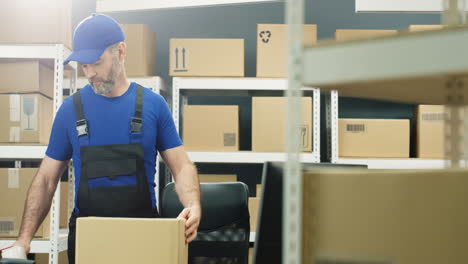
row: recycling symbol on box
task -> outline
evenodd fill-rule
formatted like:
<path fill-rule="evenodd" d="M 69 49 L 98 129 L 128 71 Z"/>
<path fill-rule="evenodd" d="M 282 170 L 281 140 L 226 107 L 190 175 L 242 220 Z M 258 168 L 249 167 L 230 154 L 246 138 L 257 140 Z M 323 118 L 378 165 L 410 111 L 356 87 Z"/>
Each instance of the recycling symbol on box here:
<path fill-rule="evenodd" d="M 261 38 L 263 43 L 268 43 L 270 39 L 271 35 L 271 33 L 268 29 L 267 31 L 262 31 L 259 33 L 259 37 Z"/>

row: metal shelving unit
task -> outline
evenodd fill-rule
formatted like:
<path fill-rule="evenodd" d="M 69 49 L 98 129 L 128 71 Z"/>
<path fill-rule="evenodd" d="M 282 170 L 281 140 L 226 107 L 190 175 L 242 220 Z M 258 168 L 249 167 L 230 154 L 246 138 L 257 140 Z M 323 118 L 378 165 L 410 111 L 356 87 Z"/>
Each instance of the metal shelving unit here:
<path fill-rule="evenodd" d="M 54 96 L 53 100 L 54 116 L 61 104 L 63 99 L 63 82 L 64 70 L 74 70 L 70 82 L 70 86 L 73 91 L 76 87 L 76 70 L 77 64 L 73 62 L 64 67 L 63 62 L 66 57 L 72 52 L 62 44 L 39 44 L 37 45 L 27 44 L 19 45 L 0 45 L 0 59 L 29 59 L 52 60 L 54 69 Z M 31 244 L 31 253 L 49 253 L 49 263 L 54 264 L 58 263 L 58 253 L 67 249 L 67 230 L 59 230 L 60 188 L 57 188 L 53 198 L 50 213 L 50 237 L 47 239 L 34 239 Z M 38 160 L 43 159 L 46 147 L 44 146 L 10 145 L 6 146 L 4 145 L 0 147 L 0 159 L 5 160 L 14 160 L 17 167 L 21 167 L 21 160 Z M 8 246 L 12 244 L 15 240 L 7 239 L 2 239 L 0 242 L 0 247 Z M 73 185 L 69 184 L 69 196 L 74 195 Z M 73 183 L 73 175 L 70 175 L 71 180 Z M 73 203 L 73 198 L 69 199 Z"/>
<path fill-rule="evenodd" d="M 140 0 L 131 2 L 123 0 L 98 0 L 96 3 L 96 8 L 97 12 L 113 12 L 136 11 L 153 10 L 164 9 L 177 8 L 200 7 L 218 6 L 225 5 L 254 4 L 274 2 L 281 2 L 281 0 L 195 0 L 166 0 L 154 1 Z"/>
<path fill-rule="evenodd" d="M 173 116 L 177 129 L 179 129 L 180 115 L 180 104 L 187 104 L 187 96 L 201 95 L 238 96 L 242 95 L 247 96 L 283 94 L 287 89 L 288 85 L 287 79 L 247 78 L 205 78 L 183 77 L 175 77 L 173 80 L 172 100 L 173 104 Z M 286 153 L 270 153 L 243 151 L 238 152 L 190 152 L 188 153 L 192 161 L 196 162 L 217 163 L 262 163 L 266 161 L 286 161 Z M 313 98 L 313 153 L 302 153 L 301 155 L 303 162 L 320 162 L 320 89 L 304 87 L 304 91 L 312 94 Z"/>
<path fill-rule="evenodd" d="M 364 40 L 337 43 L 333 42 L 320 44 L 306 49 L 290 47 L 289 58 L 290 82 L 296 84 L 289 87 L 297 90 L 300 85 L 295 82 L 297 78 L 305 84 L 316 86 L 331 92 L 328 98 L 327 120 L 330 137 L 335 133 L 333 129 L 337 127 L 337 94 L 334 90 L 345 96 L 360 97 L 405 102 L 448 105 L 450 118 L 446 135 L 448 142 L 446 146 L 447 156 L 450 162 L 430 160 L 431 166 L 458 167 L 465 165 L 468 152 L 467 131 L 463 126 L 468 117 L 460 114 L 462 107 L 467 104 L 468 89 L 461 78 L 468 77 L 468 63 L 464 45 L 468 40 L 468 27 L 453 27 L 446 30 L 414 33 L 406 33 L 395 36 Z M 293 236 L 301 226 L 301 214 L 285 215 L 284 228 L 285 242 L 283 246 L 283 263 L 297 264 L 301 262 L 302 241 L 300 236 Z M 300 31 L 303 20 L 303 8 L 304 0 L 287 0 L 287 18 L 289 26 L 289 43 L 302 43 Z M 395 165 L 394 160 L 378 159 L 341 159 L 337 158 L 337 133 L 329 143 L 329 154 L 334 162 L 348 162 L 357 163 L 361 161 L 373 166 L 385 166 Z M 463 23 L 466 14 L 458 8 L 458 2 L 463 0 L 444 0 L 448 7 L 441 19 L 451 26 Z M 297 188 L 302 179 L 301 171 L 287 171 L 284 191 Z M 301 203 L 295 203 L 298 194 L 286 192 L 284 203 L 286 213 L 296 207 L 301 208 Z M 400 166 L 428 166 L 427 161 L 398 160 Z M 292 167 L 298 158 L 288 161 Z M 301 54 L 304 61 L 304 68 L 301 67 Z M 295 122 L 290 122 L 288 126 L 294 126 Z M 294 98 L 295 94 L 291 93 L 289 98 Z M 288 151 L 293 154 L 294 150 Z"/>

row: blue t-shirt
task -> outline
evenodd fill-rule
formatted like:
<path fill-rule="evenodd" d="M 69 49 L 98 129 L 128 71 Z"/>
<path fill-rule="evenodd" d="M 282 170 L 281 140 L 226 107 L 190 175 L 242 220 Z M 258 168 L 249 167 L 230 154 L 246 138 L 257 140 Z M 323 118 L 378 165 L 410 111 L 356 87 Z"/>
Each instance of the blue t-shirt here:
<path fill-rule="evenodd" d="M 81 97 L 85 118 L 88 123 L 89 135 L 89 145 L 130 144 L 130 129 L 131 119 L 134 115 L 135 109 L 136 83 L 132 82 L 127 91 L 121 96 L 111 98 L 96 94 L 88 83 L 81 91 Z M 171 114 L 167 104 L 163 97 L 145 87 L 143 94 L 143 112 L 142 143 L 144 151 L 146 175 L 150 191 L 153 209 L 156 207 L 155 187 L 156 159 L 159 152 L 182 145 L 181 139 L 178 134 Z M 76 115 L 72 95 L 62 103 L 55 117 L 47 150 L 46 155 L 56 160 L 64 161 L 73 158 L 75 173 L 75 206 L 77 201 L 81 171 L 80 146 L 76 129 Z M 90 187 L 131 184 L 124 179 L 113 181 L 106 178 L 100 178 L 98 182 L 93 183 L 89 182 Z M 79 213 L 79 207 L 74 209 Z"/>

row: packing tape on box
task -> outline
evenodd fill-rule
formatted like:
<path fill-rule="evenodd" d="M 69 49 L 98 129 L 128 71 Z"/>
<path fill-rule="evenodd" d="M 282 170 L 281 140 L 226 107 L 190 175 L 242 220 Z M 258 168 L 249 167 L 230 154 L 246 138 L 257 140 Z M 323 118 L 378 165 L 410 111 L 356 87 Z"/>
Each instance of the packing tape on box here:
<path fill-rule="evenodd" d="M 11 142 L 19 142 L 20 140 L 20 127 L 16 126 L 12 126 L 14 127 L 10 127 L 10 131 L 9 140 Z"/>
<path fill-rule="evenodd" d="M 9 101 L 10 105 L 9 107 L 10 117 L 10 121 L 13 122 L 19 122 L 20 120 L 20 95 L 18 94 L 12 94 L 11 96 L 10 94 Z"/>
<path fill-rule="evenodd" d="M 9 168 L 8 171 L 8 188 L 11 189 L 19 189 L 19 168 Z"/>

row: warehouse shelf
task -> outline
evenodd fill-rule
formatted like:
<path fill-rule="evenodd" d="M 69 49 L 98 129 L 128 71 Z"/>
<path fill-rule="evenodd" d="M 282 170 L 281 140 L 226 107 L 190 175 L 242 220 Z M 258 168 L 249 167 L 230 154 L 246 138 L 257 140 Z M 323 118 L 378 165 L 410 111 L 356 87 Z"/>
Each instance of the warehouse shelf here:
<path fill-rule="evenodd" d="M 448 161 L 440 159 L 428 159 L 410 158 L 406 159 L 400 158 L 389 159 L 379 158 L 340 158 L 335 162 L 341 164 L 359 164 L 368 165 L 368 169 L 441 169 L 445 169 Z M 462 161 L 460 165 L 465 164 Z"/>
<path fill-rule="evenodd" d="M 177 129 L 179 129 L 180 115 L 180 100 L 183 104 L 187 104 L 187 96 L 215 95 L 224 96 L 255 95 L 261 95 L 266 96 L 279 93 L 282 95 L 288 88 L 288 83 L 287 79 L 262 78 L 240 78 L 192 77 L 175 77 L 173 80 L 172 103 L 173 109 L 173 116 Z M 285 161 L 286 154 L 282 153 L 277 153 L 245 152 L 242 151 L 238 152 L 193 152 L 191 157 L 193 162 L 217 162 L 221 161 L 227 163 L 261 163 L 265 161 Z M 312 149 L 316 150 L 320 150 L 320 89 L 308 87 L 303 87 L 302 90 L 311 94 L 313 98 L 313 138 L 313 144 Z M 320 162 L 320 152 L 315 150 L 312 154 L 303 154 L 304 161 L 311 162 Z"/>
<path fill-rule="evenodd" d="M 457 78 L 468 76 L 468 57 L 465 44 L 468 40 L 468 26 L 448 28 L 443 30 L 419 32 L 407 32 L 394 36 L 380 37 L 368 40 L 358 40 L 346 42 L 335 42 L 323 43 L 304 50 L 304 83 L 319 87 L 325 90 L 337 90 L 340 96 L 356 97 L 425 104 L 448 104 L 447 83 L 452 77 Z M 468 97 L 468 92 L 462 90 L 462 96 Z"/>
<path fill-rule="evenodd" d="M 280 0 L 195 0 L 168 0 L 150 1 L 146 0 L 134 1 L 130 2 L 123 0 L 97 0 L 96 3 L 96 8 L 97 12 L 118 12 L 133 11 L 152 10 L 163 9 L 176 8 L 199 7 L 217 6 L 224 5 L 254 4 L 262 3 L 277 2 L 284 2 Z"/>
<path fill-rule="evenodd" d="M 188 154 L 191 161 L 199 163 L 263 163 L 267 161 L 276 162 L 282 162 L 286 161 L 286 153 L 279 153 L 257 152 L 242 151 L 236 152 L 193 152 L 189 151 Z M 309 162 L 313 163 L 320 162 L 316 154 L 312 153 L 302 153 L 301 158 L 302 162 Z"/>
<path fill-rule="evenodd" d="M 37 59 L 50 64 L 54 70 L 53 81 L 54 85 L 53 90 L 53 117 L 62 103 L 63 99 L 64 71 L 71 70 L 72 72 L 69 87 L 73 93 L 76 89 L 76 72 L 77 66 L 76 62 L 72 62 L 65 66 L 63 64 L 64 60 L 71 54 L 71 50 L 62 44 L 25 44 L 4 45 L 0 45 L 0 59 Z M 42 240 L 35 239 L 31 245 L 31 252 L 40 253 L 50 253 L 49 263 L 54 264 L 58 263 L 58 253 L 67 249 L 67 240 L 65 231 L 59 231 L 60 188 L 57 188 L 54 195 L 50 211 L 50 222 L 45 224 L 49 224 L 50 232 L 50 237 Z M 34 145 L 30 146 L 23 144 L 19 145 L 4 145 L 0 146 L 0 159 L 15 161 L 15 167 L 21 167 L 21 160 L 38 159 L 42 159 L 46 150 L 46 146 Z M 69 177 L 69 196 L 74 195 L 73 173 Z M 0 240 L 0 245 L 10 246 L 15 240 Z M 69 203 L 69 207 L 73 205 L 73 197 Z"/>
<path fill-rule="evenodd" d="M 35 160 L 44 158 L 47 146 L 39 145 L 0 145 L 0 160 L 27 160 L 31 159 Z"/>
<path fill-rule="evenodd" d="M 31 243 L 31 248 L 30 253 L 49 253 L 51 249 L 51 244 L 49 240 L 47 239 L 35 238 Z M 67 250 L 68 246 L 68 229 L 60 229 L 59 234 L 58 247 L 58 251 L 61 252 Z M 12 245 L 16 240 L 11 239 L 7 238 L 0 238 L 0 248 L 4 248 Z"/>

